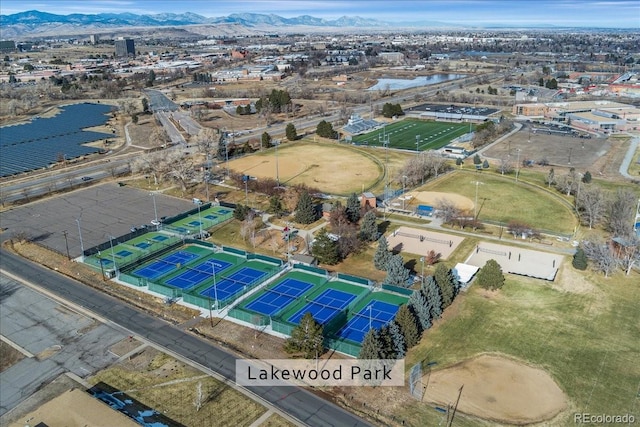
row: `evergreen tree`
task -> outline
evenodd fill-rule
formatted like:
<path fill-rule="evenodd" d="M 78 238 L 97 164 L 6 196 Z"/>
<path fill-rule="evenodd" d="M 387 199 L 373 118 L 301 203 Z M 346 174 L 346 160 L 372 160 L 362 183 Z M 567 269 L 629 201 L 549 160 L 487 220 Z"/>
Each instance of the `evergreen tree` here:
<path fill-rule="evenodd" d="M 379 343 L 379 357 L 382 359 L 396 359 L 395 350 L 393 340 L 390 333 L 388 325 L 384 325 L 386 326 L 381 327 L 377 334 Z"/>
<path fill-rule="evenodd" d="M 479 165 L 483 162 L 478 154 L 476 154 L 473 159 L 473 163 L 476 165 Z"/>
<path fill-rule="evenodd" d="M 431 311 L 431 317 L 432 321 L 441 317 L 442 313 L 442 298 L 438 287 L 434 277 L 429 275 L 424 282 L 424 287 L 423 292 L 430 307 Z"/>
<path fill-rule="evenodd" d="M 377 335 L 376 330 L 373 328 L 368 331 L 363 341 L 360 352 L 358 356 L 359 359 L 380 359 L 380 354 L 379 350 L 380 346 L 380 342 Z"/>
<path fill-rule="evenodd" d="M 233 213 L 233 217 L 236 219 L 243 222 L 251 209 L 249 206 L 246 206 L 241 204 L 237 204 L 235 209 Z"/>
<path fill-rule="evenodd" d="M 300 196 L 296 207 L 295 220 L 297 223 L 304 224 L 308 224 L 313 223 L 316 219 L 316 211 L 314 208 L 312 200 L 307 190 L 305 190 Z"/>
<path fill-rule="evenodd" d="M 438 264 L 435 270 L 434 276 L 436 283 L 439 287 L 442 298 L 442 304 L 444 309 L 449 306 L 452 302 L 455 296 L 455 279 L 452 271 L 443 264 Z"/>
<path fill-rule="evenodd" d="M 336 133 L 331 123 L 329 123 L 325 120 L 322 120 L 317 126 L 316 132 L 318 136 L 333 139 L 337 138 L 336 137 Z"/>
<path fill-rule="evenodd" d="M 432 309 L 431 305 L 426 298 L 423 293 L 419 290 L 415 290 L 410 297 L 408 304 L 410 305 L 410 307 L 418 320 L 420 326 L 423 331 L 428 329 L 432 326 L 431 319 L 431 313 Z"/>
<path fill-rule="evenodd" d="M 414 315 L 406 304 L 399 307 L 399 309 L 396 315 L 395 320 L 403 336 L 407 350 L 416 345 L 420 338 L 417 323 Z"/>
<path fill-rule="evenodd" d="M 361 223 L 359 235 L 360 239 L 364 241 L 371 242 L 378 240 L 379 233 L 378 230 L 378 226 L 376 222 L 376 215 L 374 211 L 368 211 L 363 217 Z"/>
<path fill-rule="evenodd" d="M 583 176 L 582 178 L 582 182 L 585 183 L 590 183 L 592 180 L 592 176 L 590 172 L 588 171 L 586 171 Z"/>
<path fill-rule="evenodd" d="M 269 148 L 272 147 L 272 138 L 268 132 L 263 132 L 262 136 L 261 137 L 261 146 L 265 148 Z"/>
<path fill-rule="evenodd" d="M 505 279 L 500 266 L 495 260 L 491 259 L 486 262 L 486 263 L 479 271 L 476 278 L 478 285 L 486 289 L 494 290 L 499 289 L 504 285 Z"/>
<path fill-rule="evenodd" d="M 326 264 L 333 265 L 340 261 L 337 242 L 335 242 L 328 237 L 327 231 L 323 228 L 317 233 L 311 252 L 317 258 L 319 262 Z"/>
<path fill-rule="evenodd" d="M 583 249 L 579 247 L 573 257 L 572 264 L 575 269 L 582 270 L 586 270 L 588 263 L 586 255 Z"/>
<path fill-rule="evenodd" d="M 290 338 L 285 341 L 285 350 L 290 353 L 301 352 L 308 358 L 313 358 L 322 354 L 324 348 L 323 339 L 323 326 L 315 321 L 315 320 L 309 311 L 302 318 L 297 326 L 293 330 Z"/>
<path fill-rule="evenodd" d="M 385 283 L 398 286 L 405 287 L 409 286 L 410 273 L 408 269 L 404 267 L 404 262 L 403 257 L 399 254 L 391 255 L 391 256 L 387 265 L 387 275 L 385 279 Z"/>
<path fill-rule="evenodd" d="M 282 204 L 282 199 L 277 193 L 269 198 L 269 207 L 268 211 L 269 213 L 273 213 L 275 216 L 279 218 L 282 214 L 284 212 L 284 208 Z"/>
<path fill-rule="evenodd" d="M 348 220 L 352 223 L 356 223 L 360 218 L 360 205 L 358 197 L 355 193 L 352 193 L 347 200 L 346 208 L 346 212 Z"/>
<path fill-rule="evenodd" d="M 286 136 L 289 141 L 293 141 L 297 139 L 297 131 L 295 126 L 293 123 L 289 123 L 286 127 L 285 132 Z"/>
<path fill-rule="evenodd" d="M 393 342 L 394 348 L 394 353 L 396 358 L 400 359 L 404 357 L 406 353 L 406 350 L 404 337 L 396 321 L 392 321 L 389 325 L 389 332 Z"/>
<path fill-rule="evenodd" d="M 378 241 L 378 246 L 373 258 L 375 268 L 379 270 L 386 271 L 388 266 L 389 261 L 392 255 L 388 248 L 388 244 L 386 238 L 383 236 L 381 236 Z"/>
<path fill-rule="evenodd" d="M 488 160 L 485 159 L 482 164 L 483 169 L 488 169 L 490 166 Z"/>

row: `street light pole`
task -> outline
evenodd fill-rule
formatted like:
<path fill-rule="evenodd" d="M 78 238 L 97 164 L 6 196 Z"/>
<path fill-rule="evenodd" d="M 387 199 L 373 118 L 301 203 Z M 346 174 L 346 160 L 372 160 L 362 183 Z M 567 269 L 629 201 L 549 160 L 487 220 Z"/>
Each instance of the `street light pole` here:
<path fill-rule="evenodd" d="M 371 330 L 372 326 L 372 305 L 370 305 L 368 306 L 369 314 L 369 330 Z"/>
<path fill-rule="evenodd" d="M 278 145 L 279 145 L 278 141 L 274 141 L 275 148 L 275 152 L 276 170 L 276 180 L 278 188 L 280 186 L 279 179 L 279 174 L 278 155 Z"/>
<path fill-rule="evenodd" d="M 154 216 L 156 227 L 156 231 L 158 231 L 159 222 L 158 221 L 157 208 L 155 196 L 155 192 L 151 192 L 150 195 L 152 196 L 154 211 Z"/>
<path fill-rule="evenodd" d="M 407 176 L 405 175 L 402 176 L 403 180 L 403 188 L 402 205 L 402 209 L 405 210 L 405 190 L 406 180 Z"/>
<path fill-rule="evenodd" d="M 75 219 L 76 223 L 77 223 L 79 236 L 81 253 L 81 261 L 84 262 L 84 251 L 83 242 L 80 223 L 81 215 L 80 216 L 80 217 Z"/>
<path fill-rule="evenodd" d="M 520 166 L 519 157 L 520 159 L 520 148 L 518 148 L 516 149 L 517 153 L 517 157 L 516 174 L 515 181 L 518 182 L 518 178 Z"/>
<path fill-rule="evenodd" d="M 201 201 L 198 201 L 197 205 L 198 207 L 198 215 L 199 233 L 199 237 L 201 240 L 203 236 L 202 233 L 202 224 L 201 220 L 200 207 L 202 203 Z"/>
<path fill-rule="evenodd" d="M 215 265 L 213 261 L 212 260 L 211 266 L 212 270 L 213 282 L 213 286 L 215 302 L 216 312 L 218 309 L 218 303 L 217 288 L 215 272 Z M 209 304 L 210 312 L 210 316 L 212 320 L 211 311 L 211 304 Z M 211 326 L 213 326 L 213 322 L 211 319 Z M 209 296 L 210 298 L 210 294 L 209 292 Z"/>
<path fill-rule="evenodd" d="M 420 258 L 421 264 L 422 262 L 421 277 L 421 289 L 424 288 L 424 268 L 425 258 L 424 256 Z"/>
<path fill-rule="evenodd" d="M 113 248 L 113 242 L 112 244 L 113 238 L 113 236 L 109 235 L 110 245 L 111 252 L 113 265 L 114 267 L 114 273 L 117 277 L 117 272 L 118 272 L 116 263 L 115 256 Z"/>
<path fill-rule="evenodd" d="M 417 135 L 415 136 L 416 140 L 416 154 L 418 154 L 419 150 L 419 145 L 420 135 Z"/>

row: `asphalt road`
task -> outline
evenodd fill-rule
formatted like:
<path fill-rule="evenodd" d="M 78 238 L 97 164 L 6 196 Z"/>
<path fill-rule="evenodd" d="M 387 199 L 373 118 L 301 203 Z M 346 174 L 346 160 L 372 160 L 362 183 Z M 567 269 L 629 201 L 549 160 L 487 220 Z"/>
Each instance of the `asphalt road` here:
<path fill-rule="evenodd" d="M 4 270 L 40 286 L 57 295 L 129 330 L 133 333 L 208 368 L 229 379 L 235 381 L 235 356 L 207 342 L 185 332 L 159 319 L 141 312 L 117 300 L 59 274 L 27 261 L 18 256 L 0 248 L 0 267 Z M 354 415 L 302 388 L 294 387 L 249 387 L 248 390 L 305 424 L 311 426 L 367 426 L 368 424 Z"/>

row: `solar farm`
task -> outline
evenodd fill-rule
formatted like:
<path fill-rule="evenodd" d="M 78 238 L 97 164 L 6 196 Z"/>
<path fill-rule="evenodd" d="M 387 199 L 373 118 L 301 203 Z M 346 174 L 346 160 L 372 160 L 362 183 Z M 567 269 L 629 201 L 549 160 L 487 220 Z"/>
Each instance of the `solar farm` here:
<path fill-rule="evenodd" d="M 47 167 L 58 161 L 60 156 L 66 159 L 71 159 L 94 153 L 99 153 L 101 149 L 82 145 L 90 142 L 112 138 L 111 134 L 82 130 L 88 128 L 103 125 L 110 119 L 107 114 L 112 110 L 109 105 L 83 103 L 61 107 L 61 112 L 52 118 L 34 118 L 31 123 L 1 127 L 2 137 L 0 145 L 3 154 L 0 158 L 0 176 L 8 176 L 28 171 Z"/>
<path fill-rule="evenodd" d="M 469 132 L 469 124 L 463 123 L 441 122 L 412 119 L 405 119 L 400 121 L 388 124 L 382 128 L 365 134 L 352 137 L 352 143 L 358 145 L 383 146 L 384 139 L 388 138 L 389 142 L 389 148 L 402 149 L 416 151 L 435 150 L 443 147 L 447 145 L 453 140 Z"/>

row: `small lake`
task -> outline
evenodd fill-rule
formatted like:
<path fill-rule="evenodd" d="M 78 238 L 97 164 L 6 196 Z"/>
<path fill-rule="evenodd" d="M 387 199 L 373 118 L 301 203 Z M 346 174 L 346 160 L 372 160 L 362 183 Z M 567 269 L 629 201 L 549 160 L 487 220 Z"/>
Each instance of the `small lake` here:
<path fill-rule="evenodd" d="M 436 74 L 434 75 L 417 77 L 413 79 L 405 79 L 383 78 L 379 79 L 377 84 L 367 89 L 368 91 L 383 90 L 400 90 L 418 87 L 433 85 L 444 82 L 461 79 L 468 76 L 464 74 Z"/>

